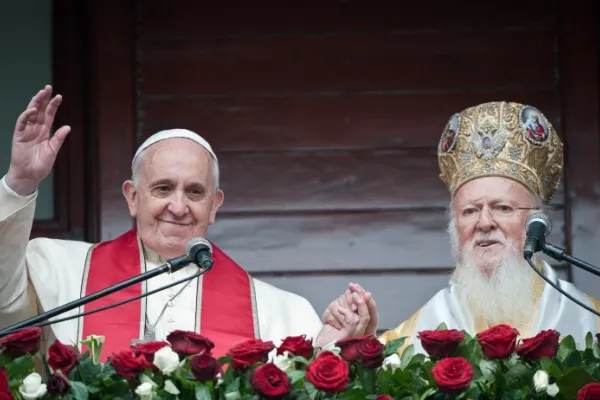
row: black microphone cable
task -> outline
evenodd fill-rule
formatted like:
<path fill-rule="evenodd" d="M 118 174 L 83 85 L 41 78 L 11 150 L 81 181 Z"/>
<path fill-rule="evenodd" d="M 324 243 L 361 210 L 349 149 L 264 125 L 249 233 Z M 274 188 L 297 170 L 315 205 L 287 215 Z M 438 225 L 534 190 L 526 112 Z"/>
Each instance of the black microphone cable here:
<path fill-rule="evenodd" d="M 119 302 L 81 313 L 71 316 L 52 321 L 48 321 L 36 324 L 30 327 L 43 327 L 58 323 L 67 321 L 116 307 L 142 298 L 164 290 L 185 282 L 193 280 L 208 271 L 210 269 L 200 269 L 199 271 L 189 277 L 184 278 L 164 286 L 131 298 L 123 300 Z M 18 328 L 5 333 L 8 335 L 27 328 Z"/>
<path fill-rule="evenodd" d="M 530 256 L 525 258 L 531 268 L 545 281 L 556 290 L 575 303 L 581 307 L 594 314 L 600 318 L 600 313 L 597 311 L 584 304 L 570 295 L 564 291 L 557 285 L 551 281 L 540 271 L 536 267 L 532 261 Z"/>

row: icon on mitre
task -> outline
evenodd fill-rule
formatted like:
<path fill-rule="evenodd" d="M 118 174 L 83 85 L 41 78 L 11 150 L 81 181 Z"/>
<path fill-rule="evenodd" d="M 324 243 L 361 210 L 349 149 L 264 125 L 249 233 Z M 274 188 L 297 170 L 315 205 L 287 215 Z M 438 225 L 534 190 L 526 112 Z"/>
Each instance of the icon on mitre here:
<path fill-rule="evenodd" d="M 439 145 L 439 151 L 443 153 L 447 153 L 453 149 L 456 143 L 457 139 L 457 134 L 459 126 L 459 118 L 457 114 L 454 114 L 450 119 L 446 125 L 442 134 Z"/>
<path fill-rule="evenodd" d="M 545 119 L 538 110 L 532 107 L 525 107 L 521 114 L 521 120 L 527 139 L 536 144 L 542 144 L 549 138 L 549 130 Z"/>

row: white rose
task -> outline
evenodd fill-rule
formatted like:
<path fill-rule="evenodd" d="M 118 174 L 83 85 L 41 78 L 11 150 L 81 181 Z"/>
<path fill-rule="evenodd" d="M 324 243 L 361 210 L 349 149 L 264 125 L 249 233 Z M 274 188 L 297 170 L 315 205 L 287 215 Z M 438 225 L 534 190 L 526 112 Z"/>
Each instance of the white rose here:
<path fill-rule="evenodd" d="M 25 399 L 36 399 L 45 395 L 47 391 L 46 384 L 43 384 L 41 376 L 37 373 L 32 373 L 24 379 L 22 384 L 19 388 L 19 391 Z"/>
<path fill-rule="evenodd" d="M 290 359 L 289 356 L 289 352 L 287 351 L 283 351 L 285 352 L 281 355 L 276 355 L 273 359 L 272 363 L 284 372 L 290 372 L 294 370 L 295 370 L 295 362 Z"/>
<path fill-rule="evenodd" d="M 175 395 L 177 395 L 181 393 L 171 380 L 166 380 L 164 386 L 164 390 L 169 393 Z"/>
<path fill-rule="evenodd" d="M 152 400 L 153 396 L 153 385 L 149 382 L 145 382 L 141 384 L 135 389 L 135 393 L 139 395 L 141 400 Z"/>
<path fill-rule="evenodd" d="M 169 375 L 178 369 L 179 365 L 179 355 L 172 350 L 170 346 L 165 346 L 157 351 L 154 355 L 154 364 L 164 375 Z"/>
<path fill-rule="evenodd" d="M 534 387 L 537 393 L 538 392 L 543 392 L 547 390 L 549 385 L 549 376 L 546 372 L 542 370 L 538 370 L 534 375 L 533 379 Z"/>
<path fill-rule="evenodd" d="M 382 368 L 387 369 L 391 369 L 392 373 L 393 372 L 398 368 L 401 366 L 401 360 L 398 354 L 396 353 L 395 353 L 385 358 L 382 365 Z"/>
<path fill-rule="evenodd" d="M 554 383 L 550 385 L 549 385 L 546 391 L 549 396 L 554 397 L 558 394 L 559 390 L 558 386 Z"/>

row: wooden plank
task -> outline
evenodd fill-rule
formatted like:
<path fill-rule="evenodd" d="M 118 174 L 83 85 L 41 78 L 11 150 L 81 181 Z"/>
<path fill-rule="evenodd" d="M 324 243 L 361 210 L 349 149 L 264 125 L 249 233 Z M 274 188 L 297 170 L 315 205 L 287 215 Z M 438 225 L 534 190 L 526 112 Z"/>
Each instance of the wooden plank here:
<path fill-rule="evenodd" d="M 446 232 L 446 219 L 444 210 L 407 210 L 401 211 L 324 214 L 218 217 L 214 225 L 210 227 L 207 237 L 226 252 L 244 268 L 250 272 L 316 271 L 414 268 L 433 269 L 445 268 L 453 265 Z M 563 210 L 557 209 L 548 214 L 552 217 L 554 228 L 548 240 L 553 244 L 562 245 L 564 236 L 563 228 L 564 220 Z"/>
<path fill-rule="evenodd" d="M 160 130 L 176 127 L 184 127 L 197 132 L 209 140 L 216 152 L 227 151 L 296 150 L 331 149 L 428 147 L 435 149 L 440 138 L 442 130 L 451 115 L 464 109 L 484 102 L 501 100 L 514 101 L 534 106 L 541 110 L 556 128 L 560 128 L 560 105 L 558 92 L 554 90 L 519 90 L 473 92 L 469 93 L 384 94 L 376 93 L 301 94 L 260 97 L 246 96 L 189 99 L 173 98 L 149 98 L 143 95 L 141 103 L 144 113 L 141 130 L 145 138 Z"/>
<path fill-rule="evenodd" d="M 483 7 L 482 3 L 474 0 L 446 2 L 427 0 L 413 4 L 409 7 L 401 7 L 393 0 L 346 1 L 328 0 L 308 0 L 300 2 L 283 2 L 274 0 L 209 2 L 190 0 L 179 0 L 171 4 L 157 0 L 147 0 L 139 4 L 141 32 L 145 35 L 166 36 L 264 34 L 276 32 L 282 34 L 313 32 L 329 32 L 333 30 L 436 30 L 495 29 L 507 27 L 533 27 L 548 26 L 554 19 L 552 3 L 542 0 L 507 0 L 496 6 Z"/>
<path fill-rule="evenodd" d="M 88 145 L 89 153 L 86 155 L 95 161 L 93 170 L 90 177 L 97 192 L 92 194 L 98 203 L 99 211 L 98 231 L 95 240 L 105 240 L 112 239 L 131 229 L 133 223 L 121 191 L 122 183 L 131 176 L 131 162 L 135 149 L 135 86 L 134 16 L 133 3 L 117 0 L 99 2 L 92 2 L 89 9 L 91 50 L 89 56 L 92 69 L 90 79 L 89 103 L 93 133 L 89 138 L 92 143 Z"/>
<path fill-rule="evenodd" d="M 141 91 L 146 94 L 175 95 L 191 95 L 211 93 L 234 93 L 290 91 L 379 90 L 466 90 L 483 87 L 532 87 L 553 88 L 556 80 L 555 38 L 552 31 L 545 30 L 524 32 L 509 30 L 477 33 L 465 32 L 440 33 L 427 31 L 413 34 L 358 34 L 315 36 L 285 36 L 208 38 L 186 39 L 174 41 L 141 41 L 140 48 Z"/>
<path fill-rule="evenodd" d="M 600 247 L 597 242 L 600 235 L 600 172 L 600 121 L 598 115 L 600 100 L 598 91 L 599 79 L 597 50 L 598 42 L 597 28 L 598 24 L 597 2 L 590 0 L 577 3 L 560 2 L 560 33 L 559 37 L 561 61 L 560 78 L 564 120 L 563 125 L 567 140 L 565 173 L 567 177 L 568 200 L 570 207 L 570 219 L 567 232 L 570 245 L 570 254 L 596 265 L 600 264 Z M 600 279 L 585 271 L 575 268 L 573 272 L 573 282 L 581 289 L 596 297 L 600 297 Z"/>
<path fill-rule="evenodd" d="M 317 153 L 300 152 L 288 153 L 222 153 L 219 158 L 220 166 L 221 186 L 225 193 L 225 200 L 221 210 L 225 212 L 303 211 L 383 209 L 398 209 L 446 207 L 450 199 L 447 188 L 439 178 L 439 169 L 436 152 L 413 150 L 349 151 Z M 552 201 L 554 205 L 563 205 L 564 193 L 561 189 Z"/>
<path fill-rule="evenodd" d="M 293 292 L 308 299 L 317 312 L 321 316 L 328 305 L 346 290 L 350 282 L 358 283 L 367 290 L 371 291 L 377 303 L 380 319 L 379 328 L 384 329 L 394 328 L 409 317 L 421 307 L 438 291 L 447 286 L 449 274 L 444 273 L 429 274 L 425 272 L 412 274 L 398 273 L 374 274 L 367 273 L 359 276 L 345 275 L 289 277 L 285 276 L 259 277 L 258 279 L 265 281 L 279 288 Z M 567 279 L 567 270 L 564 268 L 556 269 L 559 279 Z"/>

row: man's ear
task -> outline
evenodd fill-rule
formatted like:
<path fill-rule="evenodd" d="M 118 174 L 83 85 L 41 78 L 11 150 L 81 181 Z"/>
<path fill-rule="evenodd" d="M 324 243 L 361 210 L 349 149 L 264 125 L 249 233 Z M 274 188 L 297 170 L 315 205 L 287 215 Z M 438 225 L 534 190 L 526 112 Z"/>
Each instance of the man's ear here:
<path fill-rule="evenodd" d="M 224 200 L 224 193 L 222 190 L 218 189 L 215 194 L 215 197 L 213 201 L 210 217 L 209 221 L 209 225 L 215 224 L 214 223 L 216 218 L 216 214 L 218 210 L 222 204 Z"/>
<path fill-rule="evenodd" d="M 134 184 L 132 180 L 128 180 L 123 183 L 122 187 L 122 191 L 125 198 L 127 202 L 130 214 L 132 218 L 136 218 L 137 214 L 137 204 L 136 200 L 137 196 L 137 192 Z"/>

